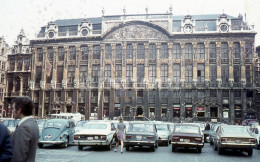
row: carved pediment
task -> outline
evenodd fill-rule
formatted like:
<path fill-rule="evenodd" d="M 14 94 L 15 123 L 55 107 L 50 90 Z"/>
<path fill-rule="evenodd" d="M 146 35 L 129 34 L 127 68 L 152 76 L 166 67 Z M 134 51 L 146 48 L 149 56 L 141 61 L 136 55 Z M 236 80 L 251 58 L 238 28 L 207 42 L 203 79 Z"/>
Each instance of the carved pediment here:
<path fill-rule="evenodd" d="M 125 26 L 116 30 L 109 34 L 106 38 L 108 40 L 125 40 L 142 39 L 168 39 L 168 36 L 160 31 L 157 30 L 153 28 L 143 25 L 128 25 L 130 26 Z"/>

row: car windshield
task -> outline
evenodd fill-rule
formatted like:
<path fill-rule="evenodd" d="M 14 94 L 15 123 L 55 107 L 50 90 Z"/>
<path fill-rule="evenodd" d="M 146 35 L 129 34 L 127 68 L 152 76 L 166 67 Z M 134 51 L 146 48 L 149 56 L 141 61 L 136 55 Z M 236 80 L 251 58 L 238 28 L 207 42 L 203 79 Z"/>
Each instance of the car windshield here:
<path fill-rule="evenodd" d="M 61 123 L 53 122 L 48 122 L 46 125 L 46 127 L 60 128 L 62 127 L 62 124 Z"/>
<path fill-rule="evenodd" d="M 165 124 L 156 124 L 157 131 L 158 130 L 167 131 L 167 125 Z"/>
<path fill-rule="evenodd" d="M 80 121 L 78 122 L 77 123 L 75 127 L 83 127 L 83 126 L 86 122 L 85 121 L 81 122 Z"/>
<path fill-rule="evenodd" d="M 153 132 L 154 130 L 153 129 L 153 125 L 151 124 L 132 124 L 129 126 L 129 130 L 132 131 L 144 131 Z"/>
<path fill-rule="evenodd" d="M 175 132 L 180 133 L 199 133 L 199 127 L 195 126 L 187 125 L 179 125 L 175 126 Z"/>
<path fill-rule="evenodd" d="M 245 127 L 224 127 L 222 128 L 223 132 L 228 133 L 247 133 L 247 131 Z"/>
<path fill-rule="evenodd" d="M 17 120 L 5 120 L 3 124 L 8 127 L 16 127 L 16 125 L 20 122 Z"/>
<path fill-rule="evenodd" d="M 83 127 L 83 129 L 106 129 L 107 127 L 107 125 L 105 124 L 85 124 Z"/>

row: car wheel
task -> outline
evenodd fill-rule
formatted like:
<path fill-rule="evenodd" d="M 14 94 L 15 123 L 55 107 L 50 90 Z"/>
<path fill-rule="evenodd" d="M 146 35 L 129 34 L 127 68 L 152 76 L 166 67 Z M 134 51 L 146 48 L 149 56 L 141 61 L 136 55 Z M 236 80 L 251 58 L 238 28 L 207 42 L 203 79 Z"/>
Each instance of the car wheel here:
<path fill-rule="evenodd" d="M 69 140 L 67 136 L 66 142 L 63 144 L 64 149 L 65 148 L 69 147 L 68 146 Z"/>
<path fill-rule="evenodd" d="M 260 149 L 259 146 L 258 141 L 256 141 L 255 146 L 256 149 Z"/>
<path fill-rule="evenodd" d="M 43 148 L 43 144 L 38 144 L 39 149 L 40 148 Z"/>
<path fill-rule="evenodd" d="M 176 151 L 176 147 L 174 146 L 172 146 L 172 152 L 175 152 Z"/>
<path fill-rule="evenodd" d="M 156 143 L 155 148 L 158 148 L 158 144 L 159 145 L 157 140 Z"/>
<path fill-rule="evenodd" d="M 216 152 L 217 150 L 217 148 L 215 144 L 213 144 L 213 148 Z"/>
<path fill-rule="evenodd" d="M 199 154 L 200 152 L 201 154 L 202 149 L 203 148 L 199 147 L 197 149 Z"/>
<path fill-rule="evenodd" d="M 83 146 L 78 145 L 78 150 L 83 150 Z"/>
<path fill-rule="evenodd" d="M 171 144 L 171 140 L 169 140 L 169 144 Z"/>
<path fill-rule="evenodd" d="M 210 141 L 210 145 L 213 145 L 213 143 L 214 142 Z"/>
<path fill-rule="evenodd" d="M 223 148 L 218 148 L 218 153 L 219 155 L 223 154 L 224 150 Z"/>
<path fill-rule="evenodd" d="M 157 146 L 153 145 L 155 146 L 151 146 L 151 149 L 154 153 L 155 151 L 155 147 Z"/>
<path fill-rule="evenodd" d="M 130 146 L 129 148 L 129 146 L 124 146 L 126 147 L 126 151 L 129 151 Z"/>
<path fill-rule="evenodd" d="M 250 149 L 246 152 L 248 152 L 248 156 L 252 156 L 253 153 L 253 149 Z"/>
<path fill-rule="evenodd" d="M 107 151 L 111 150 L 112 147 L 110 142 L 109 145 L 106 146 L 106 150 L 109 150 Z"/>

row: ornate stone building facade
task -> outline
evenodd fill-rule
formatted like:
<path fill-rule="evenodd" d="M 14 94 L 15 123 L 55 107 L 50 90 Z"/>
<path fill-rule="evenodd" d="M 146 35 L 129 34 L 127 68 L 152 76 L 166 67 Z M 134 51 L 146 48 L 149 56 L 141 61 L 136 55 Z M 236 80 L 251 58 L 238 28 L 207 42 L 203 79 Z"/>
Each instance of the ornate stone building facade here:
<path fill-rule="evenodd" d="M 6 90 L 6 76 L 7 62 L 7 54 L 9 49 L 8 45 L 5 41 L 4 37 L 0 37 L 0 117 L 1 117 L 5 116 L 6 113 L 4 107 L 4 98 Z"/>
<path fill-rule="evenodd" d="M 120 115 L 127 116 L 144 116 L 151 119 L 174 121 L 187 121 L 195 118 L 199 120 L 225 120 L 231 122 L 236 122 L 244 120 L 249 109 L 255 110 L 256 99 L 255 62 L 257 57 L 254 47 L 255 32 L 252 27 L 244 24 L 242 16 L 234 17 L 225 14 L 217 15 L 196 15 L 176 16 L 172 14 L 148 14 L 104 16 L 97 18 L 58 20 L 49 23 L 41 29 L 36 39 L 31 40 L 32 53 L 27 56 L 32 60 L 28 78 L 29 90 L 28 94 L 32 97 L 35 104 L 35 115 L 42 117 L 51 113 L 68 112 L 79 112 L 86 115 L 86 119 L 100 119 L 107 118 L 112 119 Z M 24 82 L 20 82 L 20 87 L 14 88 L 16 84 L 14 80 L 8 80 L 8 92 L 14 92 L 27 93 L 24 88 Z M 13 57 L 9 56 L 9 63 L 15 62 L 14 68 L 18 67 L 17 54 L 12 54 Z M 9 73 L 16 70 L 9 69 Z"/>

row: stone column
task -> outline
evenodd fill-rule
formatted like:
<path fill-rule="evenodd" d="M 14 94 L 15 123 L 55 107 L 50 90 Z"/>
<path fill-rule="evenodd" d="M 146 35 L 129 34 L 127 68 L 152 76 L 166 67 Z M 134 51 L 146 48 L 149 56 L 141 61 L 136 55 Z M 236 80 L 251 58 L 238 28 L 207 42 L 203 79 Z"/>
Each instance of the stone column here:
<path fill-rule="evenodd" d="M 205 48 L 205 82 L 208 83 L 210 82 L 210 68 L 209 61 L 210 55 L 209 57 L 210 53 L 210 49 L 209 46 L 210 48 L 210 43 L 208 42 L 204 42 Z"/>
<path fill-rule="evenodd" d="M 198 63 L 197 58 L 197 42 L 193 42 L 195 43 L 192 43 L 193 47 L 193 84 L 196 85 L 197 81 L 197 61 Z"/>
<path fill-rule="evenodd" d="M 216 42 L 216 47 L 217 61 L 217 77 L 218 87 L 220 87 L 222 83 L 221 74 L 221 42 Z"/>
<path fill-rule="evenodd" d="M 245 51 L 245 43 L 246 42 L 242 41 L 240 43 L 241 59 L 241 65 L 242 63 L 241 68 L 241 81 L 243 86 L 247 85 L 246 84 L 246 73 L 245 58 L 246 60 Z"/>
<path fill-rule="evenodd" d="M 185 79 L 185 43 L 180 43 L 181 47 L 181 75 L 180 82 L 183 88 L 184 85 Z"/>
<path fill-rule="evenodd" d="M 229 82 L 231 87 L 233 87 L 234 80 L 233 65 L 233 42 L 228 42 L 229 50 Z"/>

